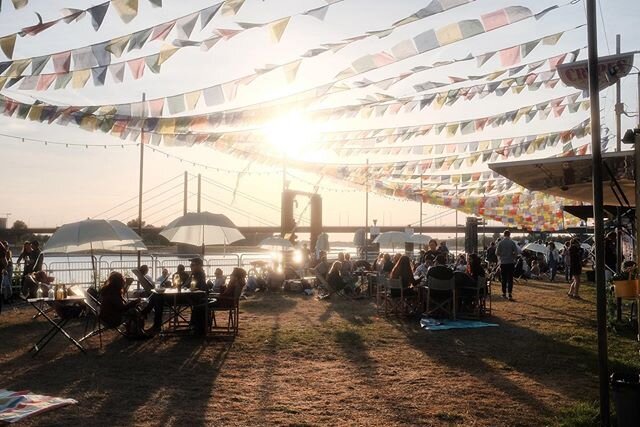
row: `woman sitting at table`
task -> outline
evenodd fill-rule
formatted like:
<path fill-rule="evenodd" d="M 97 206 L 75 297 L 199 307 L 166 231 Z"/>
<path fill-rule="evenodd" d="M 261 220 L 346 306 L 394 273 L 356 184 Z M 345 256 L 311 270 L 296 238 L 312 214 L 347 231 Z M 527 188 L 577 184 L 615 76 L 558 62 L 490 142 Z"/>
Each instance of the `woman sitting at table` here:
<path fill-rule="evenodd" d="M 327 283 L 324 287 L 327 289 L 327 293 L 319 297 L 319 299 L 326 299 L 330 298 L 333 294 L 342 290 L 345 288 L 345 283 L 343 279 L 342 272 L 343 267 L 341 261 L 335 261 L 332 265 L 327 276 Z"/>
<path fill-rule="evenodd" d="M 210 303 L 209 308 L 233 308 L 236 300 L 240 297 L 242 290 L 246 284 L 247 273 L 243 268 L 235 267 L 229 278 L 229 283 L 218 297 L 216 297 L 216 301 Z"/>
<path fill-rule="evenodd" d="M 405 296 L 414 294 L 414 290 L 409 287 L 416 285 L 420 282 L 415 279 L 410 258 L 405 255 L 401 255 L 392 270 L 390 276 L 391 279 L 401 279 L 402 287 L 404 288 L 403 293 Z M 399 290 L 395 289 L 391 289 L 391 296 L 399 296 L 400 294 Z"/>
<path fill-rule="evenodd" d="M 183 283 L 183 287 L 191 288 L 195 290 L 199 290 L 207 292 L 210 290 L 207 283 L 206 274 L 204 270 L 203 262 L 202 258 L 197 258 L 191 259 L 191 274 L 190 278 L 187 283 Z"/>
<path fill-rule="evenodd" d="M 137 299 L 126 302 L 124 297 L 125 283 L 124 276 L 118 272 L 112 272 L 100 290 L 100 302 L 101 304 L 99 318 L 108 328 L 116 328 L 126 321 L 126 334 L 130 337 L 141 337 L 146 335 L 143 328 L 144 324 L 144 319 L 143 315 L 137 308 L 141 301 Z"/>
<path fill-rule="evenodd" d="M 189 279 L 190 274 L 186 272 L 186 269 L 184 265 L 180 264 L 177 267 L 177 271 L 173 274 L 172 279 L 172 286 L 175 288 L 181 287 L 187 283 Z"/>

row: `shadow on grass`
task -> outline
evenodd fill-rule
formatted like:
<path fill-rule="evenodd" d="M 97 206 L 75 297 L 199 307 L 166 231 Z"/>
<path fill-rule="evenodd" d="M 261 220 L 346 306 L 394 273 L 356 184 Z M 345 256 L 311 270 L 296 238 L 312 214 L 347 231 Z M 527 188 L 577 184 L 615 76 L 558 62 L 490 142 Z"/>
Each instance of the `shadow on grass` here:
<path fill-rule="evenodd" d="M 158 338 L 142 342 L 129 340 L 118 337 L 109 341 L 102 352 L 92 348 L 88 357 L 71 349 L 51 360 L 46 355 L 33 359 L 25 353 L 21 359 L 0 367 L 5 372 L 17 364 L 29 367 L 7 377 L 3 386 L 12 389 L 30 389 L 38 393 L 77 398 L 79 404 L 62 411 L 54 411 L 38 418 L 39 422 L 55 424 L 98 425 L 128 425 L 143 422 L 159 425 L 175 424 L 178 419 L 188 419 L 190 425 L 202 426 L 211 424 L 212 420 L 207 418 L 207 408 L 215 382 L 234 343 L 218 343 L 192 337 L 173 338 L 169 341 Z"/>
<path fill-rule="evenodd" d="M 258 292 L 246 300 L 240 301 L 240 309 L 249 313 L 259 315 L 274 315 L 274 313 L 282 313 L 293 309 L 298 303 L 297 299 L 304 297 L 301 295 L 286 294 L 281 292 Z"/>
<path fill-rule="evenodd" d="M 537 332 L 517 324 L 499 319 L 491 319 L 498 320 L 499 328 L 429 332 L 421 329 L 416 322 L 395 322 L 394 326 L 405 334 L 411 346 L 423 352 L 430 358 L 445 366 L 473 375 L 482 381 L 490 382 L 513 399 L 535 411 L 550 416 L 553 412 L 552 408 L 531 391 L 509 378 L 508 372 L 514 371 L 524 375 L 569 399 L 584 399 L 584 388 L 596 383 L 597 363 L 595 352 Z M 577 381 L 583 385 L 577 386 Z M 478 334 L 484 335 L 479 339 Z"/>
<path fill-rule="evenodd" d="M 357 372 L 363 382 L 369 389 L 378 391 L 374 397 L 375 401 L 373 404 L 377 407 L 381 404 L 393 417 L 395 422 L 408 425 L 426 425 L 427 421 L 424 415 L 411 406 L 411 399 L 397 399 L 393 396 L 386 395 L 382 390 L 386 389 L 389 385 L 379 379 L 381 374 L 385 373 L 387 367 L 383 366 L 379 366 L 375 359 L 371 357 L 365 341 L 360 333 L 354 329 L 335 331 L 334 338 L 345 357 L 351 364 L 353 369 Z"/>

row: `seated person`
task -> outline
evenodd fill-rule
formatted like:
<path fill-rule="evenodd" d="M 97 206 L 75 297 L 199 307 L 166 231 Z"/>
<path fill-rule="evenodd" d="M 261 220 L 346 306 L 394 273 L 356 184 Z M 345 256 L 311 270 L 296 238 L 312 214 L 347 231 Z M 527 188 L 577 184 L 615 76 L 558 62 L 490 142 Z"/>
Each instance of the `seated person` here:
<path fill-rule="evenodd" d="M 49 289 L 50 285 L 53 281 L 53 279 L 48 277 L 47 273 L 44 271 L 40 271 L 36 272 L 33 272 L 25 275 L 23 279 L 22 286 L 22 295 L 26 298 L 36 298 L 38 289 L 39 287 L 42 291 L 42 295 L 47 296 Z"/>
<path fill-rule="evenodd" d="M 99 318 L 107 327 L 116 328 L 126 321 L 127 335 L 132 335 L 136 336 L 144 333 L 142 326 L 144 322 L 142 315 L 137 309 L 140 303 L 140 299 L 137 299 L 126 302 L 124 296 L 125 280 L 122 274 L 118 272 L 112 272 L 102 287 L 99 292 L 101 304 Z"/>
<path fill-rule="evenodd" d="M 330 298 L 333 294 L 342 290 L 345 288 L 345 283 L 342 276 L 342 263 L 339 261 L 335 261 L 332 266 L 327 276 L 327 283 L 323 286 L 327 289 L 327 293 L 319 298 L 322 299 Z"/>
<path fill-rule="evenodd" d="M 533 279 L 539 279 L 541 276 L 541 271 L 538 260 L 533 259 L 530 272 L 530 277 Z"/>
<path fill-rule="evenodd" d="M 229 278 L 230 278 L 229 283 L 223 290 L 221 294 L 216 299 L 216 301 L 209 304 L 210 308 L 232 308 L 235 306 L 235 302 L 242 292 L 242 290 L 246 284 L 247 273 L 243 268 L 235 267 Z"/>
<path fill-rule="evenodd" d="M 219 293 L 224 291 L 225 286 L 226 278 L 223 273 L 222 269 L 218 268 L 214 271 L 214 278 L 213 282 L 209 282 L 213 292 L 215 293 Z"/>
<path fill-rule="evenodd" d="M 383 256 L 383 265 L 381 271 L 382 275 L 383 274 L 389 275 L 391 272 L 394 266 L 394 264 L 389 253 L 384 253 Z"/>
<path fill-rule="evenodd" d="M 312 269 L 315 273 L 316 277 L 321 284 L 326 285 L 327 283 L 327 278 L 330 268 L 327 258 L 326 252 L 322 251 L 320 253 L 319 261 L 316 266 Z"/>
<path fill-rule="evenodd" d="M 455 271 L 460 272 L 466 272 L 467 268 L 467 263 L 464 254 L 460 254 L 456 260 Z"/>
<path fill-rule="evenodd" d="M 189 279 L 187 283 L 183 283 L 183 288 L 190 288 L 193 290 L 199 290 L 207 292 L 210 290 L 207 283 L 206 274 L 204 270 L 204 263 L 202 259 L 198 257 L 191 260 L 191 274 Z"/>
<path fill-rule="evenodd" d="M 168 269 L 164 268 L 162 269 L 162 273 L 158 278 L 157 277 L 155 282 L 160 286 L 166 288 L 172 287 L 171 286 L 171 282 L 169 273 Z"/>
<path fill-rule="evenodd" d="M 347 284 L 355 284 L 358 280 L 356 276 L 354 276 L 354 268 L 350 258 L 350 254 L 346 253 L 340 253 L 339 258 L 343 259 L 341 268 L 342 280 Z"/>
<path fill-rule="evenodd" d="M 473 253 L 469 255 L 469 260 L 466 272 L 462 273 L 457 271 L 454 274 L 456 288 L 466 287 L 467 288 L 475 288 L 481 279 L 486 277 L 486 275 L 480 258 L 477 254 Z"/>
<path fill-rule="evenodd" d="M 446 255 L 440 253 L 435 259 L 435 265 L 430 268 L 427 273 L 427 278 L 432 277 L 442 280 L 448 280 L 453 278 L 453 270 L 446 266 L 446 261 L 447 263 Z"/>
<path fill-rule="evenodd" d="M 420 283 L 415 279 L 410 258 L 405 255 L 401 255 L 392 270 L 390 276 L 391 279 L 400 279 L 402 283 L 403 293 L 406 296 L 414 293 L 414 290 L 410 289 L 409 288 Z M 395 289 L 391 289 L 391 296 L 400 296 L 399 290 Z"/>
<path fill-rule="evenodd" d="M 149 267 L 146 265 L 141 265 L 138 270 L 139 270 L 142 275 L 150 282 L 148 283 L 154 283 L 153 279 L 149 273 Z"/>
<path fill-rule="evenodd" d="M 173 274 L 172 279 L 172 287 L 176 288 L 181 287 L 187 283 L 189 279 L 190 275 L 186 271 L 186 269 L 184 265 L 180 264 L 177 267 L 177 271 Z"/>
<path fill-rule="evenodd" d="M 246 283 L 247 272 L 243 269 L 236 266 L 231 274 L 228 286 L 223 291 L 214 301 L 208 302 L 208 309 L 232 309 L 235 305 L 236 301 L 239 297 Z M 206 331 L 206 310 L 204 305 L 197 305 L 192 308 L 190 323 L 194 331 L 198 335 L 204 335 Z"/>

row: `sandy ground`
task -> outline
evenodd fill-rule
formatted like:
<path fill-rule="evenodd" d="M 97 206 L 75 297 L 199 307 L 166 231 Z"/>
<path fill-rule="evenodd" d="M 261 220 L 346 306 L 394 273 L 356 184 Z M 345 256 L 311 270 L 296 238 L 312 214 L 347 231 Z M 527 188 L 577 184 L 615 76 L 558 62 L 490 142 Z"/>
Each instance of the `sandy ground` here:
<path fill-rule="evenodd" d="M 295 294 L 261 293 L 241 303 L 241 335 L 233 342 L 212 338 L 204 340 L 189 336 L 159 337 L 143 342 L 129 341 L 110 331 L 101 350 L 97 338 L 88 341 L 88 356 L 80 353 L 59 336 L 34 359 L 27 350 L 48 327 L 44 320 L 31 320 L 33 310 L 28 306 L 5 309 L 0 317 L 0 387 L 16 390 L 29 389 L 37 393 L 76 398 L 79 404 L 34 417 L 20 425 L 90 425 L 94 426 L 151 425 L 418 425 L 537 426 L 545 423 L 564 406 L 596 397 L 595 354 L 584 346 L 584 340 L 594 341 L 595 309 L 592 291 L 582 301 L 566 298 L 566 284 L 531 283 L 516 287 L 516 302 L 503 301 L 494 283 L 494 316 L 488 320 L 501 326 L 494 328 L 430 332 L 419 329 L 416 319 L 388 318 L 376 314 L 373 299 L 351 300 L 340 298 L 324 301 Z M 81 324 L 71 330 L 81 335 Z"/>

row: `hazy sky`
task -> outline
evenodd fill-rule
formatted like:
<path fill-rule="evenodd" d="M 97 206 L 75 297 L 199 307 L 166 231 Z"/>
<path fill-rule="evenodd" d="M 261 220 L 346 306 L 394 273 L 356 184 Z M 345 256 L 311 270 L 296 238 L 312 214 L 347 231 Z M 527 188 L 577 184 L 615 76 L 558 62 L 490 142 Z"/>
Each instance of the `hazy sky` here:
<path fill-rule="evenodd" d="M 312 47 L 383 28 L 429 4 L 427 0 L 347 0 L 331 7 L 323 22 L 307 16 L 294 16 L 280 44 L 272 44 L 265 29 L 252 29 L 228 41 L 220 42 L 206 53 L 196 48 L 182 49 L 165 64 L 159 76 L 146 72 L 143 80 L 113 84 L 108 76 L 104 87 L 94 88 L 90 82 L 85 89 L 50 90 L 45 92 L 5 89 L 1 93 L 30 102 L 30 95 L 58 105 L 101 104 L 138 101 L 144 91 L 149 99 L 202 88 L 249 74 L 266 64 L 278 64 L 293 60 Z M 34 226 L 52 226 L 97 215 L 138 195 L 138 148 L 70 148 L 19 141 L 0 136 L 0 168 L 4 185 L 0 193 L 0 215 L 11 212 L 10 221 L 22 219 Z M 283 179 L 279 168 L 235 159 L 206 147 L 182 148 L 159 147 L 172 155 L 231 171 L 249 171 L 240 180 L 237 173 L 209 171 L 147 150 L 145 156 L 145 187 L 146 191 L 186 171 L 205 175 L 203 209 L 226 214 L 239 225 L 280 224 L 277 210 L 243 198 L 242 193 L 278 206 Z M 547 0 L 482 0 L 400 28 L 385 39 L 370 38 L 347 47 L 336 54 L 328 53 L 303 62 L 294 85 L 287 85 L 282 78 L 267 76 L 239 92 L 236 100 L 211 111 L 246 105 L 327 83 L 357 57 L 386 49 L 421 32 L 512 5 L 526 6 L 536 12 L 559 2 Z M 146 0 L 140 0 L 139 16 L 125 26 L 111 9 L 98 33 L 93 31 L 88 17 L 77 23 L 58 25 L 37 36 L 18 39 L 13 59 L 47 54 L 100 42 L 210 6 L 210 1 L 165 0 L 163 9 L 151 8 Z M 431 52 L 352 79 L 368 78 L 375 80 L 390 77 L 419 65 L 497 50 L 585 23 L 583 4 L 561 8 L 540 21 L 529 20 Z M 438 122 L 486 116 L 574 92 L 571 88 L 550 89 L 458 103 L 452 108 L 371 121 L 347 120 L 323 126 L 323 130 L 372 128 Z M 365 207 L 363 190 L 333 180 L 302 173 L 289 164 L 291 188 L 312 192 L 312 183 L 318 183 L 324 200 L 325 224 L 364 224 Z M 602 3 L 602 15 L 598 19 L 601 55 L 615 52 L 615 33 L 622 34 L 623 50 L 638 50 L 640 2 L 632 0 L 612 0 Z M 323 0 L 247 0 L 237 16 L 230 18 L 217 16 L 202 32 L 198 24 L 191 39 L 201 40 L 211 35 L 214 28 L 236 28 L 233 21 L 264 22 L 305 11 L 326 4 Z M 121 144 L 120 140 L 99 132 L 88 133 L 72 126 L 64 127 L 0 117 L 0 134 L 70 143 Z M 31 0 L 27 8 L 17 11 L 5 0 L 0 17 L 0 37 L 35 23 L 36 10 L 46 20 L 58 17 L 62 7 L 86 8 L 96 2 Z M 149 193 L 144 217 L 156 226 L 165 224 L 183 211 L 180 179 Z M 586 119 L 587 112 L 564 118 L 496 128 L 470 138 L 455 137 L 454 142 L 564 130 Z M 370 197 L 370 219 L 377 218 L 380 223 L 401 225 L 418 221 L 419 204 L 374 195 Z M 388 93 L 395 96 L 408 94 L 412 84 L 427 80 L 442 81 L 451 75 L 481 74 L 502 68 L 495 58 L 479 70 L 474 61 L 415 76 L 393 87 Z M 529 62 L 586 45 L 586 28 L 567 33 L 556 46 L 537 49 L 523 62 Z M 623 99 L 629 111 L 637 111 L 635 75 L 623 83 Z M 106 214 L 125 221 L 138 216 L 135 199 Z M 614 90 L 603 91 L 602 105 L 607 126 L 613 129 Z M 350 104 L 372 91 L 362 90 L 330 98 L 325 105 Z M 160 44 L 150 42 L 144 49 L 123 55 L 123 60 L 157 52 Z M 239 189 L 236 196 L 213 185 L 210 181 Z M 430 224 L 453 224 L 453 213 Z M 445 208 L 424 208 L 429 215 L 446 212 Z M 623 118 L 623 130 L 632 126 L 636 118 Z M 408 160 L 407 156 L 395 158 L 387 156 L 384 161 Z M 192 196 L 189 209 L 195 209 L 195 200 Z M 552 150 L 536 156 L 556 154 Z"/>

